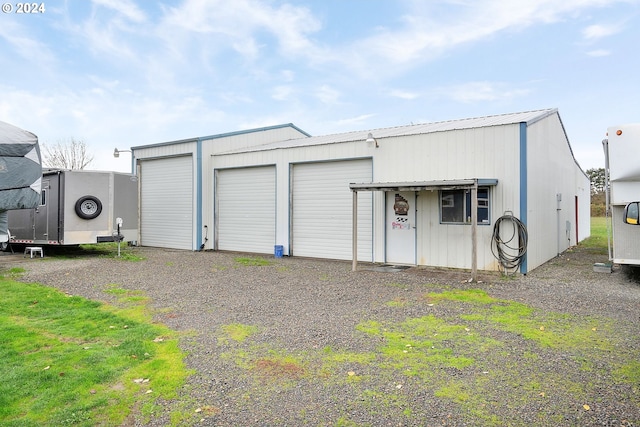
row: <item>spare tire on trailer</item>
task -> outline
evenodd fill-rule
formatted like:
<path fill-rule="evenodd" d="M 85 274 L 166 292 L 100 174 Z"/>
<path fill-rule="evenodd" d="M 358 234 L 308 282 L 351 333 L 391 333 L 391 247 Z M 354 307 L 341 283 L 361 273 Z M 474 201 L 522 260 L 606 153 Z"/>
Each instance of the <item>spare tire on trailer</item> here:
<path fill-rule="evenodd" d="M 78 216 L 83 219 L 93 219 L 99 216 L 102 210 L 102 203 L 97 197 L 88 195 L 82 197 L 78 199 L 75 205 L 75 211 Z"/>

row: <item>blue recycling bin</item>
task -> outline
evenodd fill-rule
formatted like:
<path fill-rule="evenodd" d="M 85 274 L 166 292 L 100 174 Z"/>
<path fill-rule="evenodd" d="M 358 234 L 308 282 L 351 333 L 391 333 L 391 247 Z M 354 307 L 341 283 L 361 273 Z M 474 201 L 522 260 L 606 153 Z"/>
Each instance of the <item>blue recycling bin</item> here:
<path fill-rule="evenodd" d="M 274 248 L 274 256 L 277 258 L 282 258 L 283 256 L 283 245 L 275 245 Z"/>

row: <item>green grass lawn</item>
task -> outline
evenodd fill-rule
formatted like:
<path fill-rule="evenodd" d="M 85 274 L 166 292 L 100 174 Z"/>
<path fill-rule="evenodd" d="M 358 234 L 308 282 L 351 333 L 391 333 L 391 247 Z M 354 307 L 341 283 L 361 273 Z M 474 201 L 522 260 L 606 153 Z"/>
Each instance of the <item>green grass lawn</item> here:
<path fill-rule="evenodd" d="M 183 354 L 179 348 L 177 334 L 165 327 L 153 323 L 145 305 L 146 300 L 143 296 L 112 286 L 104 290 L 118 296 L 117 306 L 111 306 L 70 295 L 36 284 L 26 284 L 13 280 L 23 271 L 15 267 L 0 276 L 0 395 L 0 426 L 40 426 L 47 425 L 66 426 L 122 425 L 135 407 L 144 414 L 154 413 L 156 398 L 173 398 L 188 374 L 183 363 Z"/>
<path fill-rule="evenodd" d="M 607 225 L 605 217 L 591 217 L 591 233 L 590 237 L 581 242 L 580 245 L 598 253 L 606 254 L 608 250 L 607 245 Z"/>

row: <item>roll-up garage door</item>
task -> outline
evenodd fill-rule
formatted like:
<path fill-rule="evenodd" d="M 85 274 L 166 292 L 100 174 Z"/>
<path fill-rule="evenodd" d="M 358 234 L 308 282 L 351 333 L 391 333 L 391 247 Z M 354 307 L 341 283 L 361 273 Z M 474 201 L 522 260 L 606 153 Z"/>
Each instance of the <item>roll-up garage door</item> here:
<path fill-rule="evenodd" d="M 372 168 L 371 159 L 359 160 L 298 164 L 293 167 L 292 255 L 301 256 L 349 260 L 352 256 L 352 194 L 348 183 L 372 182 Z M 372 261 L 372 192 L 362 192 L 358 198 L 358 258 L 362 261 Z"/>
<path fill-rule="evenodd" d="M 193 250 L 193 164 L 191 156 L 184 156 L 162 159 L 141 161 L 140 183 L 141 221 L 140 238 L 142 246 L 150 246 Z"/>
<path fill-rule="evenodd" d="M 275 239 L 276 207 L 276 174 L 274 166 L 236 169 L 218 170 L 216 175 L 217 201 L 217 249 L 261 253 L 273 253 Z"/>

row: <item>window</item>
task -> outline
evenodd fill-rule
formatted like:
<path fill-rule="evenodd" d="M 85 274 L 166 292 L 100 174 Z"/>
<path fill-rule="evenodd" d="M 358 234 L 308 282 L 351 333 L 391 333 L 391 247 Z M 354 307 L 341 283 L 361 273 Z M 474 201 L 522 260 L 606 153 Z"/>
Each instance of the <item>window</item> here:
<path fill-rule="evenodd" d="M 640 202 L 633 202 L 628 204 L 625 208 L 624 217 L 624 222 L 628 224 L 636 225 L 640 225 Z"/>
<path fill-rule="evenodd" d="M 440 192 L 441 204 L 441 223 L 447 223 L 462 224 L 471 223 L 471 190 L 444 190 Z M 489 187 L 480 187 L 477 192 L 478 204 L 477 212 L 478 224 L 490 224 L 489 207 Z"/>
<path fill-rule="evenodd" d="M 46 198 L 47 192 L 47 190 L 46 189 L 42 189 L 41 192 L 41 199 L 40 206 L 46 206 L 47 196 Z"/>

